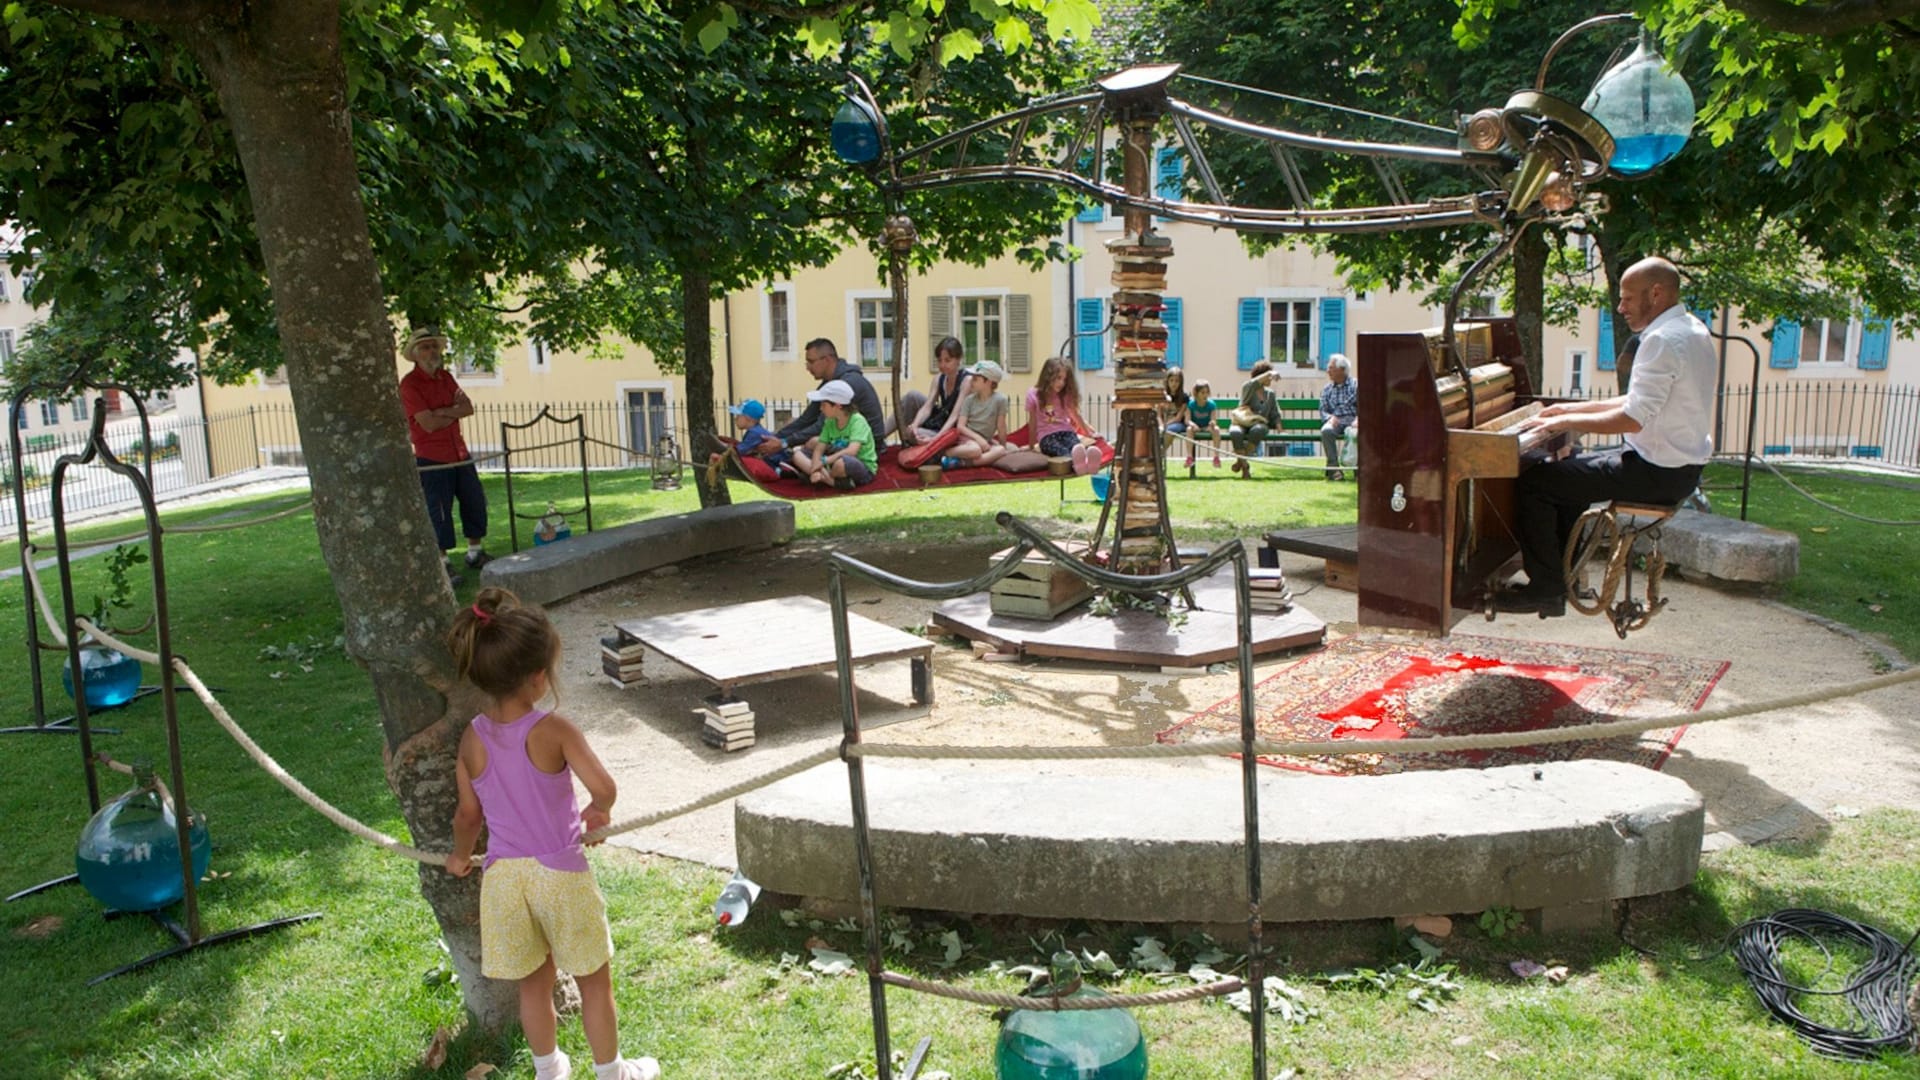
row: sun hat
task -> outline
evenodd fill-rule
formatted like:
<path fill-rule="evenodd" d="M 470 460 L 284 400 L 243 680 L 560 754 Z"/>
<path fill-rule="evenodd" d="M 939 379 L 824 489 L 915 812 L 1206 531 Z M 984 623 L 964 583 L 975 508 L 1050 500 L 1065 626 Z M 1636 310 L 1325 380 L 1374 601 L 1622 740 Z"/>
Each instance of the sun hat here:
<path fill-rule="evenodd" d="M 997 384 L 1004 381 L 1006 373 L 999 363 L 989 360 L 983 360 L 973 364 L 969 370 L 971 374 L 982 376 Z"/>
<path fill-rule="evenodd" d="M 403 355 L 411 360 L 415 350 L 418 346 L 430 341 L 439 341 L 444 348 L 448 339 L 442 334 L 437 326 L 425 325 L 411 329 L 406 343 L 402 350 Z"/>
<path fill-rule="evenodd" d="M 729 406 L 728 412 L 733 415 L 746 416 L 753 420 L 758 421 L 764 418 L 766 410 L 763 403 L 755 399 L 748 399 L 735 406 Z"/>
<path fill-rule="evenodd" d="M 854 390 L 847 381 L 835 379 L 826 382 L 807 394 L 808 400 L 829 402 L 841 405 L 851 404 L 854 397 Z"/>

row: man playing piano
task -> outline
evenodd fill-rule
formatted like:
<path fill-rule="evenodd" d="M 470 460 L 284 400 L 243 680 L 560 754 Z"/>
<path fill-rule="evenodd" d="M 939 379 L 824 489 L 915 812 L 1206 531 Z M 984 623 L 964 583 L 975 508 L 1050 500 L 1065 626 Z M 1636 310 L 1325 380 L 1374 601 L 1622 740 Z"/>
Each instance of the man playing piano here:
<path fill-rule="evenodd" d="M 1621 278 L 1618 311 L 1640 340 L 1627 393 L 1609 399 L 1555 404 L 1544 409 L 1519 427 L 1520 434 L 1565 432 L 1623 436 L 1624 448 L 1582 454 L 1540 464 L 1521 472 L 1516 489 L 1516 521 L 1527 583 L 1497 597 L 1498 610 L 1558 616 L 1565 612 L 1564 549 L 1578 517 L 1593 503 L 1616 499 L 1649 504 L 1678 504 L 1693 492 L 1712 451 L 1711 427 L 1716 388 L 1716 360 L 1707 328 L 1679 302 L 1680 274 L 1668 260 L 1651 256 L 1631 266 Z"/>

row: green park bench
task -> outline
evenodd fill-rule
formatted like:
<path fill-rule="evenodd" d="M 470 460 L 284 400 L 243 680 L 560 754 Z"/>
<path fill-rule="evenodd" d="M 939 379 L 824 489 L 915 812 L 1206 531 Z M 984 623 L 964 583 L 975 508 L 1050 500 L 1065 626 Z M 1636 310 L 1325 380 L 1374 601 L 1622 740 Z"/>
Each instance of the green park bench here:
<path fill-rule="evenodd" d="M 1281 397 L 1279 401 L 1279 426 L 1269 432 L 1262 443 L 1262 455 L 1317 457 L 1321 456 L 1320 431 L 1323 421 L 1319 411 L 1319 397 Z M 1226 442 L 1226 434 L 1232 425 L 1231 412 L 1238 404 L 1238 398 L 1210 398 L 1215 407 L 1213 424 L 1216 431 L 1194 436 L 1203 440 L 1210 438 L 1222 442 Z M 1189 467 L 1189 478 L 1193 477 L 1198 469 Z"/>

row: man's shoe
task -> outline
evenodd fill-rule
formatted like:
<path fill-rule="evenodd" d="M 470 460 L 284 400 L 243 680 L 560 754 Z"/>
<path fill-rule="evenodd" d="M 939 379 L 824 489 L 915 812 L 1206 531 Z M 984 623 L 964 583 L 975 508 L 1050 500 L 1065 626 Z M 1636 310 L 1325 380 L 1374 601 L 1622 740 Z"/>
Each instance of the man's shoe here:
<path fill-rule="evenodd" d="M 464 576 L 455 570 L 453 565 L 450 560 L 446 565 L 446 571 L 448 576 L 449 582 L 452 587 L 457 588 L 464 584 Z"/>
<path fill-rule="evenodd" d="M 469 551 L 465 556 L 465 563 L 469 568 L 480 569 L 495 558 L 483 549 L 476 551 Z"/>
<path fill-rule="evenodd" d="M 1336 468 L 1331 468 L 1326 470 L 1326 479 L 1330 481 L 1342 481 L 1345 479 L 1343 470 Z"/>

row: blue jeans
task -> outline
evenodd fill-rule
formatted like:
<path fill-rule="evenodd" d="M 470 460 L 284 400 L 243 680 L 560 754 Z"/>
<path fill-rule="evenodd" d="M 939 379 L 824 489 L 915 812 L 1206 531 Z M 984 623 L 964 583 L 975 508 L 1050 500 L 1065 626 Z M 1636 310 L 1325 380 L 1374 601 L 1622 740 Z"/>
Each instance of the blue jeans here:
<path fill-rule="evenodd" d="M 481 540 L 487 535 L 487 505 L 485 492 L 479 480 L 476 467 L 469 461 L 460 467 L 430 469 L 419 474 L 428 511 L 440 549 L 448 552 L 457 546 L 452 521 L 453 503 L 458 500 L 462 533 L 469 540 Z M 440 464 L 416 457 L 417 465 L 424 467 Z"/>

